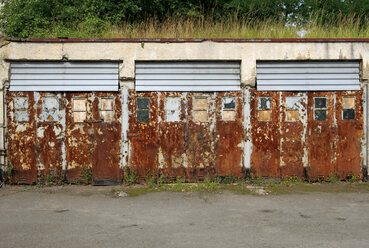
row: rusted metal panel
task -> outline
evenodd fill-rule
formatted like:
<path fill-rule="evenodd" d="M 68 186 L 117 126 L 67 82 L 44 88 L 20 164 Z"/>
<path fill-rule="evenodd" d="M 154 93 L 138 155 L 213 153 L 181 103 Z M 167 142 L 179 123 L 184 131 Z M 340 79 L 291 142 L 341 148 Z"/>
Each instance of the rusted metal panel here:
<path fill-rule="evenodd" d="M 337 176 L 338 176 L 342 179 L 352 176 L 359 177 L 361 176 L 361 169 L 363 165 L 363 157 L 361 156 L 363 133 L 364 135 L 363 126 L 363 108 L 362 99 L 363 91 L 350 91 L 348 92 L 336 92 L 335 116 L 337 124 L 337 128 L 336 135 L 337 133 L 336 152 L 336 165 L 335 167 Z"/>
<path fill-rule="evenodd" d="M 289 176 L 301 178 L 304 176 L 304 158 L 306 131 L 306 93 L 281 92 L 281 105 L 280 144 L 280 165 L 281 177 L 289 177 Z"/>
<path fill-rule="evenodd" d="M 158 136 L 158 93 L 154 92 L 150 92 L 140 93 L 130 90 L 129 95 L 128 107 L 130 116 L 129 123 L 128 138 L 130 141 L 130 154 L 129 163 L 130 167 L 136 171 L 139 177 L 143 178 L 148 174 L 157 173 L 158 167 L 158 145 L 159 141 Z"/>
<path fill-rule="evenodd" d="M 187 127 L 185 131 L 185 136 L 188 166 L 187 173 L 187 177 L 191 182 L 205 177 L 210 177 L 216 175 L 215 166 L 215 146 L 217 142 L 217 137 L 215 134 L 215 98 L 216 94 L 215 93 L 188 93 L 186 97 L 187 99 Z"/>
<path fill-rule="evenodd" d="M 254 90 L 250 90 L 251 121 L 252 133 L 252 146 L 253 148 L 251 156 L 251 172 L 253 177 L 263 177 L 280 178 L 280 173 L 279 167 L 280 159 L 280 135 L 279 131 L 280 115 L 280 92 L 265 92 Z"/>
<path fill-rule="evenodd" d="M 106 184 L 115 183 L 121 180 L 121 172 L 120 168 L 121 154 L 121 117 L 122 113 L 121 106 L 120 94 L 113 92 L 98 92 L 94 93 L 66 93 L 67 104 L 66 109 L 66 145 L 67 177 L 68 181 L 73 182 L 84 179 L 87 170 L 92 170 L 92 179 L 95 184 Z"/>
<path fill-rule="evenodd" d="M 13 167 L 12 183 L 31 184 L 37 182 L 36 151 L 36 119 L 35 121 L 36 114 L 34 92 L 10 92 L 8 91 L 6 96 L 7 102 L 7 124 L 8 156 L 9 166 Z"/>
<path fill-rule="evenodd" d="M 215 152 L 216 160 L 215 164 L 216 168 L 216 174 L 222 176 L 228 176 L 232 175 L 236 177 L 242 177 L 244 172 L 243 167 L 243 142 L 244 138 L 243 115 L 243 92 L 218 92 L 215 105 L 216 105 L 215 111 L 216 117 L 216 130 L 215 134 L 217 137 L 217 142 L 215 148 Z"/>
<path fill-rule="evenodd" d="M 97 92 L 92 94 L 93 98 L 92 107 L 92 117 L 94 121 L 90 121 L 89 125 L 92 126 L 94 131 L 92 139 L 93 145 L 94 143 L 92 173 L 94 184 L 105 184 L 119 182 L 122 177 L 120 166 L 121 156 L 121 144 L 122 140 L 121 133 L 122 123 L 121 125 L 122 107 L 120 95 L 121 94 L 113 92 Z"/>
<path fill-rule="evenodd" d="M 61 180 L 63 177 L 62 173 L 63 169 L 63 150 L 65 133 L 64 132 L 63 120 L 65 116 L 64 101 L 64 96 L 60 93 L 41 93 L 35 92 L 37 108 L 37 133 L 37 173 L 41 181 L 45 181 L 46 176 L 51 176 L 55 180 Z"/>
<path fill-rule="evenodd" d="M 67 164 L 66 169 L 67 170 L 66 175 L 68 181 L 73 183 L 81 179 L 83 175 L 83 168 L 88 169 L 92 169 L 93 161 L 94 145 L 93 141 L 94 135 L 94 128 L 88 123 L 83 121 L 93 121 L 93 116 L 90 115 L 94 98 L 91 98 L 89 93 L 66 93 L 66 160 Z"/>
<path fill-rule="evenodd" d="M 327 178 L 331 175 L 333 176 L 335 172 L 334 166 L 335 162 L 335 156 L 334 152 L 336 143 L 335 138 L 335 129 L 334 124 L 335 120 L 334 97 L 334 92 L 308 92 L 308 114 L 307 127 L 308 133 L 307 137 L 308 155 L 309 166 L 307 172 L 309 179 Z M 326 99 L 325 104 L 319 100 Z"/>
<path fill-rule="evenodd" d="M 163 92 L 159 94 L 159 143 L 158 156 L 160 172 L 161 173 L 168 177 L 185 177 L 188 164 L 188 160 L 186 152 L 185 136 L 186 122 L 186 99 L 185 97 L 186 93 L 172 92 Z"/>

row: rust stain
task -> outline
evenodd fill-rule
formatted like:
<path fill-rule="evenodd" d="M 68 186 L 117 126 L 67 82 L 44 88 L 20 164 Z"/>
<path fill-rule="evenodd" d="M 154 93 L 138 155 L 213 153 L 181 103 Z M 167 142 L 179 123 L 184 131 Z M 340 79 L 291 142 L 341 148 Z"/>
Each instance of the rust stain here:
<path fill-rule="evenodd" d="M 149 174 L 153 173 L 157 173 L 158 169 L 158 110 L 158 93 L 154 92 L 150 92 L 140 93 L 130 89 L 129 94 L 128 107 L 130 116 L 129 123 L 128 137 L 130 140 L 130 153 L 129 164 L 131 168 L 135 170 L 140 178 L 143 178 Z M 149 99 L 149 109 L 148 107 L 149 116 L 148 120 L 140 122 L 137 119 L 137 99 L 140 97 Z M 142 109 L 142 111 L 146 111 L 146 109 Z M 141 119 L 145 120 L 145 118 Z"/>
<path fill-rule="evenodd" d="M 281 104 L 280 143 L 280 169 L 281 177 L 295 177 L 302 178 L 304 175 L 303 161 L 304 153 L 304 146 L 305 142 L 304 137 L 304 127 L 306 120 L 304 117 L 306 112 L 306 106 L 303 100 L 304 98 L 299 93 L 289 92 L 281 92 Z M 286 97 L 292 97 L 298 99 L 295 105 L 297 109 L 287 109 Z M 288 116 L 289 112 L 293 112 L 293 118 L 290 116 Z"/>
<path fill-rule="evenodd" d="M 334 125 L 334 92 L 308 92 L 308 102 L 307 139 L 309 168 L 307 169 L 308 178 L 312 180 L 320 178 L 325 178 L 335 174 L 334 166 L 335 162 L 335 133 L 336 131 Z M 314 97 L 327 97 L 327 116 L 326 120 L 314 120 Z"/>
<path fill-rule="evenodd" d="M 243 124 L 243 96 L 242 92 L 218 92 L 216 100 L 216 131 L 215 133 L 218 137 L 215 151 L 216 161 L 215 165 L 216 167 L 216 174 L 220 176 L 227 176 L 232 175 L 236 177 L 240 177 L 244 176 L 243 171 L 242 156 L 243 158 L 243 141 L 244 137 Z M 224 115 L 222 119 L 223 99 L 225 97 L 234 97 L 235 101 L 235 106 L 234 110 L 228 110 L 235 113 L 235 118 L 232 120 L 224 120 Z"/>
<path fill-rule="evenodd" d="M 103 181 L 119 181 L 123 178 L 120 166 L 122 155 L 122 111 L 121 92 L 68 93 L 7 92 L 8 150 L 9 163 L 13 166 L 13 183 L 22 183 L 29 184 L 44 180 L 49 174 L 55 178 L 63 176 L 63 166 L 66 165 L 67 180 L 72 183 L 83 179 L 83 167 L 91 169 L 94 182 Z M 185 93 L 179 92 L 137 92 L 130 90 L 128 99 L 129 123 L 127 136 L 129 140 L 128 164 L 142 179 L 154 173 L 162 173 L 167 177 L 186 177 L 188 181 L 195 181 L 216 175 L 241 177 L 245 175 L 243 161 L 243 152 L 245 129 L 243 122 L 244 97 L 242 92 Z M 302 178 L 306 175 L 310 181 L 335 175 L 343 179 L 353 176 L 360 177 L 363 164 L 362 151 L 363 133 L 363 91 L 321 92 L 300 93 L 296 92 L 262 92 L 250 89 L 250 115 L 252 151 L 250 160 L 251 164 L 251 175 L 255 177 L 276 178 L 291 176 Z M 314 98 L 326 97 L 325 113 L 316 120 Z M 293 98 L 298 98 L 297 108 L 289 107 L 288 103 Z M 55 104 L 56 108 L 44 106 L 45 99 Z M 80 99 L 74 108 L 73 99 Z"/>
<path fill-rule="evenodd" d="M 94 182 L 108 180 L 117 182 L 121 180 L 122 176 L 120 167 L 121 151 L 121 135 L 122 123 L 121 125 L 122 107 L 119 92 L 98 92 L 100 93 L 93 93 L 94 99 L 92 103 L 92 117 L 94 121 L 90 124 L 94 131 L 92 141 L 93 139 L 94 149 L 92 154 L 93 158 L 92 174 Z M 111 102 L 113 106 L 104 106 L 102 102 Z M 103 119 L 103 117 L 112 115 L 113 118 Z"/>
<path fill-rule="evenodd" d="M 257 177 L 262 177 L 279 178 L 280 176 L 279 164 L 280 154 L 279 148 L 280 144 L 279 124 L 280 112 L 279 107 L 280 105 L 279 92 L 265 92 L 253 90 L 250 90 L 251 125 L 252 131 L 252 140 L 251 169 L 252 176 Z M 264 109 L 259 109 L 259 97 L 266 97 L 271 99 L 271 121 L 262 121 L 258 120 L 258 111 Z"/>
<path fill-rule="evenodd" d="M 215 133 L 214 106 L 215 102 L 214 93 L 187 93 L 187 127 L 185 131 L 186 150 L 188 163 L 187 175 L 186 175 L 189 181 L 196 181 L 205 177 L 211 177 L 215 175 L 215 161 L 214 152 L 216 141 Z M 208 117 L 207 121 L 196 121 L 195 117 L 194 102 L 197 97 L 204 97 L 208 99 L 207 107 Z"/>
<path fill-rule="evenodd" d="M 335 167 L 336 175 L 343 179 L 353 176 L 357 177 L 357 178 L 361 176 L 361 170 L 363 162 L 363 158 L 360 156 L 361 152 L 361 140 L 363 136 L 363 118 L 362 89 L 361 91 L 343 92 L 336 92 L 336 112 L 337 128 L 336 163 Z M 343 104 L 346 108 L 350 108 L 354 109 L 355 115 L 354 119 L 350 120 L 343 120 Z M 345 98 L 345 96 L 352 96 L 355 98 Z"/>
<path fill-rule="evenodd" d="M 186 125 L 186 115 L 185 111 L 186 109 L 184 97 L 182 93 L 174 92 L 161 92 L 160 97 L 159 114 L 161 121 L 159 125 L 159 158 L 159 163 L 160 173 L 163 173 L 167 177 L 186 177 L 187 157 L 185 146 L 185 137 L 184 137 Z M 179 109 L 175 110 L 166 105 L 169 98 L 174 99 L 180 99 Z M 169 121 L 168 115 L 168 111 L 178 111 L 178 120 Z"/>
<path fill-rule="evenodd" d="M 85 112 L 88 112 L 88 109 L 92 109 L 92 102 L 90 97 L 88 93 L 67 93 L 66 96 L 66 155 L 67 172 L 66 175 L 68 182 L 76 182 L 81 179 L 84 167 L 91 169 L 93 164 L 93 153 L 94 149 L 93 138 L 94 131 L 92 127 L 87 123 L 83 122 L 74 122 L 72 104 L 73 106 L 73 99 L 85 99 L 87 108 Z M 87 116 L 87 121 L 93 121 L 92 116 Z"/>
<path fill-rule="evenodd" d="M 9 165 L 13 166 L 13 170 L 12 183 L 27 184 L 35 183 L 37 180 L 36 151 L 36 138 L 35 101 L 33 92 L 10 92 L 8 91 L 6 96 L 7 102 L 7 119 L 8 127 L 7 125 L 8 154 Z M 21 102 L 16 99 L 25 99 Z M 21 109 L 23 105 L 24 109 Z"/>
<path fill-rule="evenodd" d="M 63 160 L 62 153 L 62 148 L 64 140 L 63 126 L 60 122 L 59 118 L 63 118 L 56 114 L 57 119 L 55 121 L 53 115 L 45 116 L 45 108 L 50 106 L 45 106 L 45 99 L 55 99 L 57 104 L 56 109 L 56 113 L 61 112 L 65 113 L 63 103 L 63 98 L 59 97 L 58 94 L 48 93 L 39 93 L 39 98 L 37 104 L 37 152 L 37 173 L 40 178 L 39 180 L 44 182 L 47 175 L 51 176 L 55 179 L 58 180 L 62 179 L 63 174 L 62 169 Z"/>

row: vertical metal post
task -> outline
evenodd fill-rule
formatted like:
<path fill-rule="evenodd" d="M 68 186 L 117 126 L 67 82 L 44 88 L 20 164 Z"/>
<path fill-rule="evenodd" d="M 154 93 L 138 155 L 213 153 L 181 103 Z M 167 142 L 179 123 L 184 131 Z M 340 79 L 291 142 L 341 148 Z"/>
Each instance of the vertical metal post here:
<path fill-rule="evenodd" d="M 369 101 L 368 96 L 369 98 L 368 92 L 369 94 L 368 85 L 368 80 L 366 80 L 366 82 L 364 84 L 364 94 L 363 98 L 364 116 L 364 134 L 365 144 L 363 150 L 364 155 L 363 172 L 363 180 L 366 181 L 368 180 L 368 168 L 369 154 L 368 150 L 369 144 L 369 132 L 368 119 Z"/>
<path fill-rule="evenodd" d="M 244 166 L 246 170 L 246 177 L 250 176 L 251 164 L 252 141 L 251 138 L 251 122 L 250 101 L 250 93 L 249 89 L 245 88 L 244 87 L 243 101 L 244 99 L 243 109 L 244 121 L 243 119 L 244 133 L 244 150 L 243 154 L 244 160 Z"/>

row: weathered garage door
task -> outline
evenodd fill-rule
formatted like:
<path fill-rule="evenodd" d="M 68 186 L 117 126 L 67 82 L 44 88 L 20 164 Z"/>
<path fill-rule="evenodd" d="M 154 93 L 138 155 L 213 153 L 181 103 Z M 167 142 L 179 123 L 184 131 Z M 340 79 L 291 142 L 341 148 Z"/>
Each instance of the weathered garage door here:
<path fill-rule="evenodd" d="M 243 172 L 243 139 L 244 135 L 243 124 L 243 92 L 198 92 L 194 93 L 168 92 L 137 92 L 131 91 L 129 104 L 130 120 L 128 136 L 130 140 L 130 154 L 129 165 L 142 177 L 149 176 L 153 173 L 161 173 L 169 177 L 185 177 L 189 180 L 193 181 L 217 175 L 241 177 Z"/>
<path fill-rule="evenodd" d="M 9 163 L 13 166 L 14 174 L 13 181 L 20 183 L 33 183 L 39 180 L 63 180 L 65 171 L 68 182 L 76 182 L 82 178 L 87 179 L 92 171 L 92 179 L 95 184 L 105 184 L 116 183 L 121 180 L 121 117 L 122 109 L 120 92 L 112 92 L 118 90 L 118 62 L 12 62 L 11 69 L 10 91 L 7 92 L 8 144 Z M 86 91 L 84 92 L 71 93 L 67 91 Z"/>
<path fill-rule="evenodd" d="M 130 110 L 130 130 L 128 136 L 130 137 L 131 151 L 130 165 L 137 171 L 141 177 L 153 170 L 157 173 L 163 173 L 168 177 L 186 176 L 191 182 L 203 177 L 218 175 L 225 176 L 229 175 L 240 176 L 242 171 L 243 132 L 243 95 L 240 89 L 240 62 L 216 61 L 218 62 L 136 62 L 136 92 L 130 91 Z"/>
<path fill-rule="evenodd" d="M 66 98 L 66 149 L 67 175 L 68 181 L 75 181 L 85 177 L 86 171 L 92 169 L 92 178 L 94 184 L 113 184 L 118 183 L 121 179 L 120 163 L 121 155 L 121 102 L 119 93 L 108 93 L 97 92 L 93 93 L 67 93 Z"/>
<path fill-rule="evenodd" d="M 359 62 L 351 61 L 311 61 L 307 62 L 297 61 L 291 62 L 275 61 L 273 62 L 257 62 L 257 91 L 251 90 L 252 134 L 252 148 L 251 165 L 254 175 L 260 177 L 270 177 L 305 176 L 311 179 L 324 178 L 335 175 L 344 178 L 354 176 L 359 177 L 362 166 L 363 113 L 362 94 L 359 81 Z"/>
<path fill-rule="evenodd" d="M 36 131 L 35 108 L 35 100 L 33 92 L 7 92 L 7 125 L 8 155 L 9 166 L 13 169 L 11 178 L 14 183 L 22 183 L 29 184 L 37 182 L 37 167 L 36 163 L 37 159 L 36 150 Z"/>

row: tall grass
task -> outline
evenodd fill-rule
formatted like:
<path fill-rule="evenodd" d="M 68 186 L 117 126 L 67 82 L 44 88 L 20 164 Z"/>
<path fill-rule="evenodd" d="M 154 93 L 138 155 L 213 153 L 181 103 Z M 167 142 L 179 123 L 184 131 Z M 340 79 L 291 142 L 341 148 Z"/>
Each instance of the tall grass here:
<path fill-rule="evenodd" d="M 154 18 L 141 22 L 128 22 L 113 25 L 105 22 L 92 23 L 90 27 L 88 23 L 84 23 L 73 28 L 68 28 L 56 25 L 49 30 L 34 34 L 37 37 L 58 37 L 93 38 L 300 38 L 302 29 L 305 34 L 303 38 L 369 38 L 369 23 L 364 24 L 360 24 L 360 17 L 332 17 L 329 22 L 323 23 L 318 16 L 311 18 L 305 26 L 290 25 L 286 25 L 284 21 L 277 21 L 269 19 L 262 21 L 254 20 L 250 18 L 239 19 L 235 18 L 231 18 L 226 21 L 215 21 L 211 19 L 191 18 L 183 18 L 174 16 L 161 22 Z"/>

